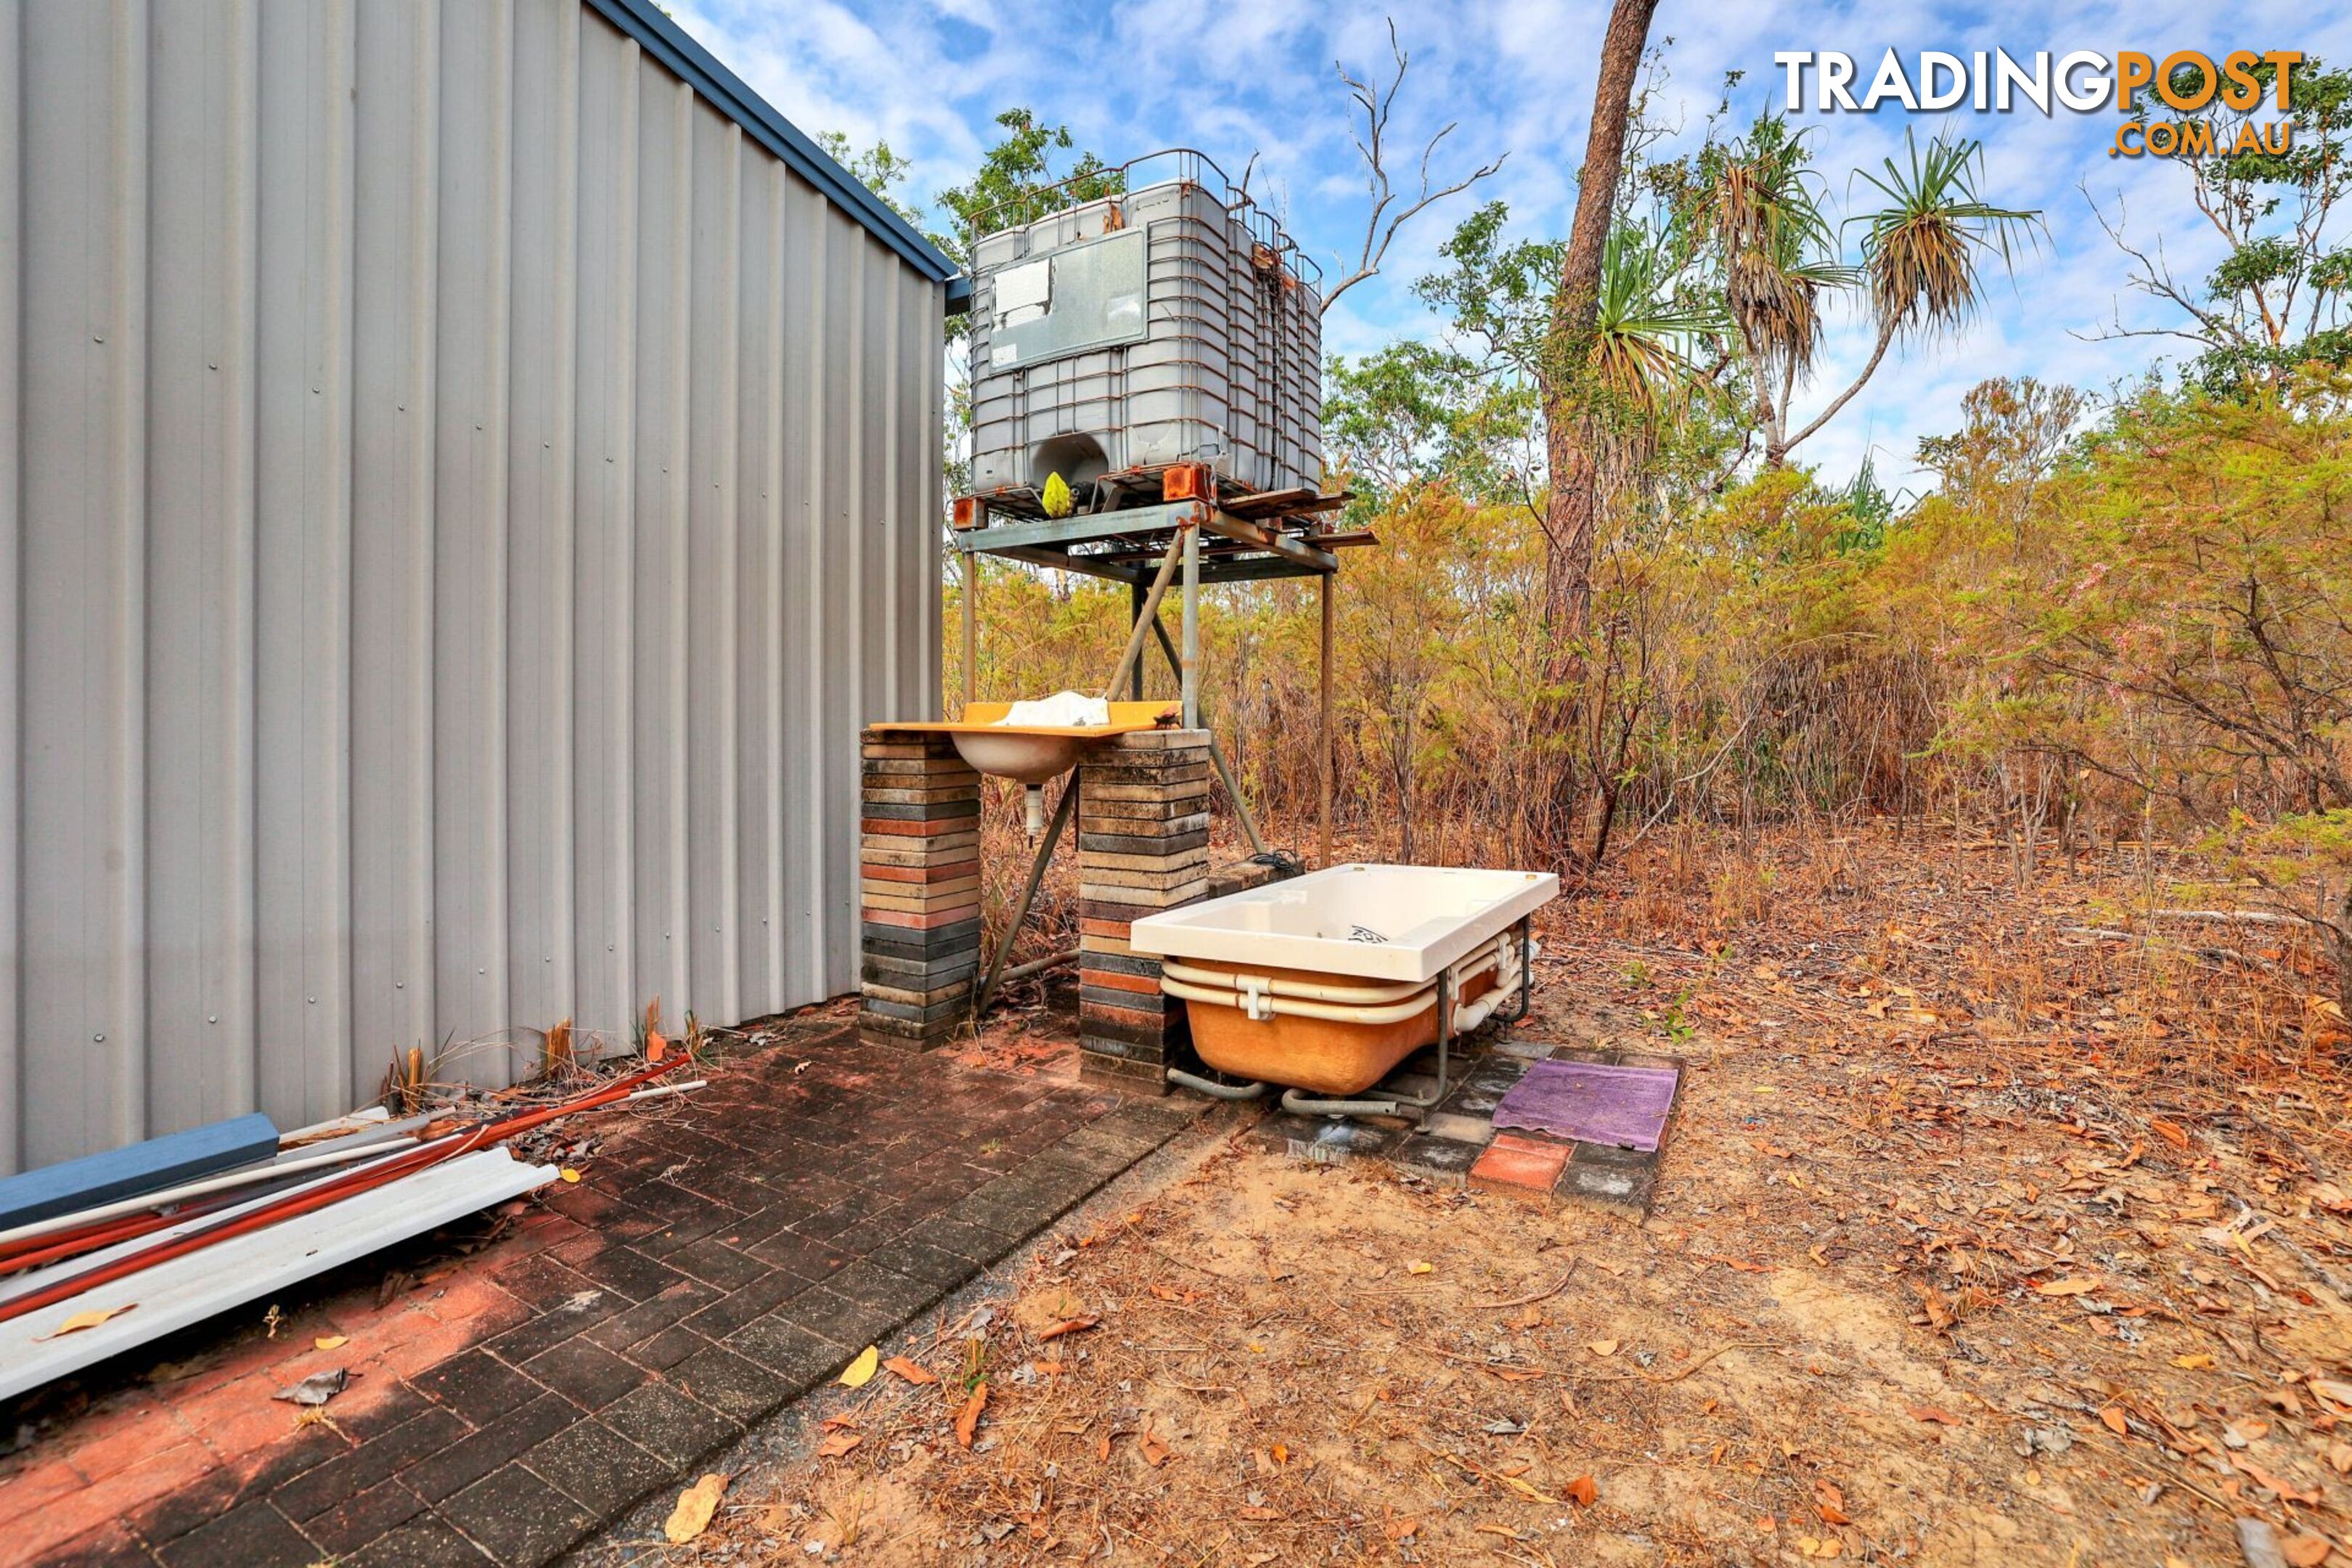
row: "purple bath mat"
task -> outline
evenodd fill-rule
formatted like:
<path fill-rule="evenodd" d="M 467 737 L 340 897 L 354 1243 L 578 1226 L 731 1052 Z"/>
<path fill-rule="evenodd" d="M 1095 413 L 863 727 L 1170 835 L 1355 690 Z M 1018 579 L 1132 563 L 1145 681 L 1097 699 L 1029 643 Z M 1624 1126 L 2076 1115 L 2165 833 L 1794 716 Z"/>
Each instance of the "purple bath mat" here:
<path fill-rule="evenodd" d="M 1546 1059 L 1533 1064 L 1497 1105 L 1493 1118 L 1496 1127 L 1530 1130 L 1576 1141 L 1653 1152 L 1657 1149 L 1679 1080 L 1674 1068 L 1622 1067 Z"/>

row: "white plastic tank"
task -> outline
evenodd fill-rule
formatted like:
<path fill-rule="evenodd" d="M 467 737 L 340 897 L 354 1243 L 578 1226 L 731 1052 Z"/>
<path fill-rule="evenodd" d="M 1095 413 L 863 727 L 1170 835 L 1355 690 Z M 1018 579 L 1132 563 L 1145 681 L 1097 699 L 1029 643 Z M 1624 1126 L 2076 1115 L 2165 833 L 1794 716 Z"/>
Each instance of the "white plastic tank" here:
<path fill-rule="evenodd" d="M 1241 491 L 1321 488 L 1319 290 L 1298 250 L 1245 197 L 1221 197 L 1198 177 L 1155 183 L 980 238 L 973 246 L 971 492 L 988 498 L 1034 497 L 1055 472 L 1084 496 L 1094 482 L 1128 477 L 1133 500 L 1156 499 L 1151 476 L 1171 464 L 1204 463 Z M 1188 154 L 1187 173 L 1214 166 Z"/>

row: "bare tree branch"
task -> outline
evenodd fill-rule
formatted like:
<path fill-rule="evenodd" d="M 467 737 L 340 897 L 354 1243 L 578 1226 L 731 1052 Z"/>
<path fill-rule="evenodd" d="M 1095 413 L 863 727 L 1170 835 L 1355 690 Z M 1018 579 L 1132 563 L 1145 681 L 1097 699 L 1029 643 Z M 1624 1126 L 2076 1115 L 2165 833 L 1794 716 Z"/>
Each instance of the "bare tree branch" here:
<path fill-rule="evenodd" d="M 1326 312 L 1349 289 L 1378 274 L 1399 231 L 1425 209 L 1498 173 L 1508 154 L 1505 153 L 1460 179 L 1441 184 L 1433 183 L 1431 163 L 1439 146 L 1459 123 L 1451 121 L 1432 137 L 1419 154 L 1416 195 L 1408 201 L 1396 192 L 1389 168 L 1388 127 L 1410 60 L 1400 43 L 1393 16 L 1387 19 L 1395 71 L 1385 86 L 1352 76 L 1341 61 L 1334 66 L 1362 117 L 1361 128 L 1353 137 L 1364 167 L 1370 204 L 1360 253 L 1355 267 L 1325 292 L 1321 308 Z"/>

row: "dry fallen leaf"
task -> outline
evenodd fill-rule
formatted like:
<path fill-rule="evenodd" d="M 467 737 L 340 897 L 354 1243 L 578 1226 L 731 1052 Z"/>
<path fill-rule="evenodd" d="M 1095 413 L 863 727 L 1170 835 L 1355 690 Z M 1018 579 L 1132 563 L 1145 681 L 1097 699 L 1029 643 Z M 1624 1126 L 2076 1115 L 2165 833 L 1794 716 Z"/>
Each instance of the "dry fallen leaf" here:
<path fill-rule="evenodd" d="M 2128 1435 L 2128 1425 L 2126 1414 L 2120 1407 L 2111 1406 L 2100 1411 L 2100 1419 L 2109 1429 L 2119 1435 Z"/>
<path fill-rule="evenodd" d="M 879 1352 L 877 1347 L 869 1345 L 840 1373 L 837 1383 L 854 1388 L 862 1387 L 874 1377 L 879 1364 Z"/>
<path fill-rule="evenodd" d="M 1408 1273 L 1413 1275 L 1426 1275 L 1433 1272 L 1434 1265 L 1427 1261 L 1416 1260 L 1410 1263 L 1408 1267 Z"/>
<path fill-rule="evenodd" d="M 1173 1457 L 1172 1450 L 1151 1431 L 1148 1428 L 1139 1435 L 1139 1448 L 1147 1462 L 1154 1468 L 1163 1466 Z"/>
<path fill-rule="evenodd" d="M 39 1337 L 43 1340 L 51 1340 L 100 1326 L 115 1317 L 132 1310 L 133 1303 L 118 1307 L 90 1310 L 74 1314 L 66 1319 L 53 1333 Z"/>
<path fill-rule="evenodd" d="M 2098 1289 L 2100 1282 L 2097 1279 L 2089 1277 L 2071 1277 L 2043 1283 L 2035 1287 L 2037 1292 L 2047 1296 L 2061 1297 L 2084 1295 Z"/>
<path fill-rule="evenodd" d="M 939 1381 L 936 1375 L 919 1363 L 905 1356 L 895 1356 L 883 1363 L 883 1366 L 908 1383 L 919 1385 L 931 1384 Z"/>
<path fill-rule="evenodd" d="M 581 1173 L 575 1168 L 564 1167 L 560 1170 L 560 1177 L 565 1184 L 577 1184 L 581 1179 Z"/>
<path fill-rule="evenodd" d="M 2171 1360 L 2174 1367 L 2184 1370 L 2206 1370 L 2213 1368 L 2216 1364 L 2214 1357 L 2210 1353 L 2198 1352 L 2176 1356 Z"/>
<path fill-rule="evenodd" d="M 2332 1544 L 2326 1537 L 2314 1533 L 2301 1533 L 2286 1539 L 2282 1544 L 2283 1554 L 2292 1568 L 2315 1568 L 2326 1560 L 2333 1549 Z"/>
<path fill-rule="evenodd" d="M 1834 1525 L 1851 1524 L 1852 1521 L 1844 1509 L 1842 1490 L 1833 1483 L 1822 1479 L 1814 1482 L 1817 1502 L 1817 1511 L 1824 1523 Z"/>
<path fill-rule="evenodd" d="M 682 1491 L 664 1527 L 665 1537 L 672 1544 L 684 1544 L 698 1538 L 709 1525 L 730 1479 L 726 1474 L 714 1472 L 704 1475 L 695 1485 Z"/>
<path fill-rule="evenodd" d="M 988 1386 L 984 1381 L 974 1385 L 969 1397 L 955 1417 L 954 1429 L 960 1447 L 968 1449 L 971 1447 L 978 1420 L 988 1400 Z"/>
<path fill-rule="evenodd" d="M 2161 1119 L 2151 1119 L 2148 1124 L 2150 1128 L 2177 1148 L 2187 1149 L 2190 1144 L 2190 1139 L 2187 1131 L 2176 1123 Z"/>
<path fill-rule="evenodd" d="M 1612 1339 L 1592 1342 L 1587 1344 L 1588 1351 L 1597 1357 L 1604 1358 L 1613 1355 L 1619 1348 L 1620 1342 Z"/>
<path fill-rule="evenodd" d="M 842 1457 L 855 1450 L 864 1442 L 864 1435 L 851 1431 L 839 1431 L 825 1438 L 818 1447 L 815 1454 L 821 1458 Z"/>
<path fill-rule="evenodd" d="M 1097 1316 L 1089 1314 L 1064 1320 L 1046 1328 L 1038 1336 L 1041 1341 L 1048 1341 L 1063 1336 L 1086 1331 L 1096 1326 L 1099 1320 Z"/>
<path fill-rule="evenodd" d="M 1923 1422 L 1958 1427 L 1962 1424 L 1958 1417 L 1937 1407 L 1922 1405 L 1910 1407 L 1908 1413 L 1916 1418 Z"/>
<path fill-rule="evenodd" d="M 349 1337 L 341 1334 L 317 1337 L 314 1341 L 314 1348 L 320 1351 L 330 1351 L 340 1348 L 349 1342 Z"/>
<path fill-rule="evenodd" d="M 2312 1378 L 2306 1380 L 2305 1386 L 2315 1394 L 2342 1407 L 2352 1409 L 2352 1384 L 2330 1379 Z"/>
<path fill-rule="evenodd" d="M 1580 1508 L 1590 1508 L 1597 1499 L 1597 1485 L 1592 1476 L 1588 1474 L 1578 1477 L 1568 1483 L 1564 1489 L 1566 1496 Z"/>
<path fill-rule="evenodd" d="M 309 1406 L 322 1406 L 346 1388 L 350 1379 L 348 1370 L 341 1368 L 334 1368 L 311 1374 L 273 1394 L 272 1399 Z"/>

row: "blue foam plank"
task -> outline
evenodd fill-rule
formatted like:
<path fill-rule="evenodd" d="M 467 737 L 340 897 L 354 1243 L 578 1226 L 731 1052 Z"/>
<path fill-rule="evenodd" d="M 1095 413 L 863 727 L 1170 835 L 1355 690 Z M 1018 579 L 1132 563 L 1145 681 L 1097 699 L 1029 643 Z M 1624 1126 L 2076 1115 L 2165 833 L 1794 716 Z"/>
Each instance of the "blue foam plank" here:
<path fill-rule="evenodd" d="M 253 1113 L 0 1179 L 0 1230 L 154 1191 L 276 1156 L 279 1132 L 267 1115 Z"/>

